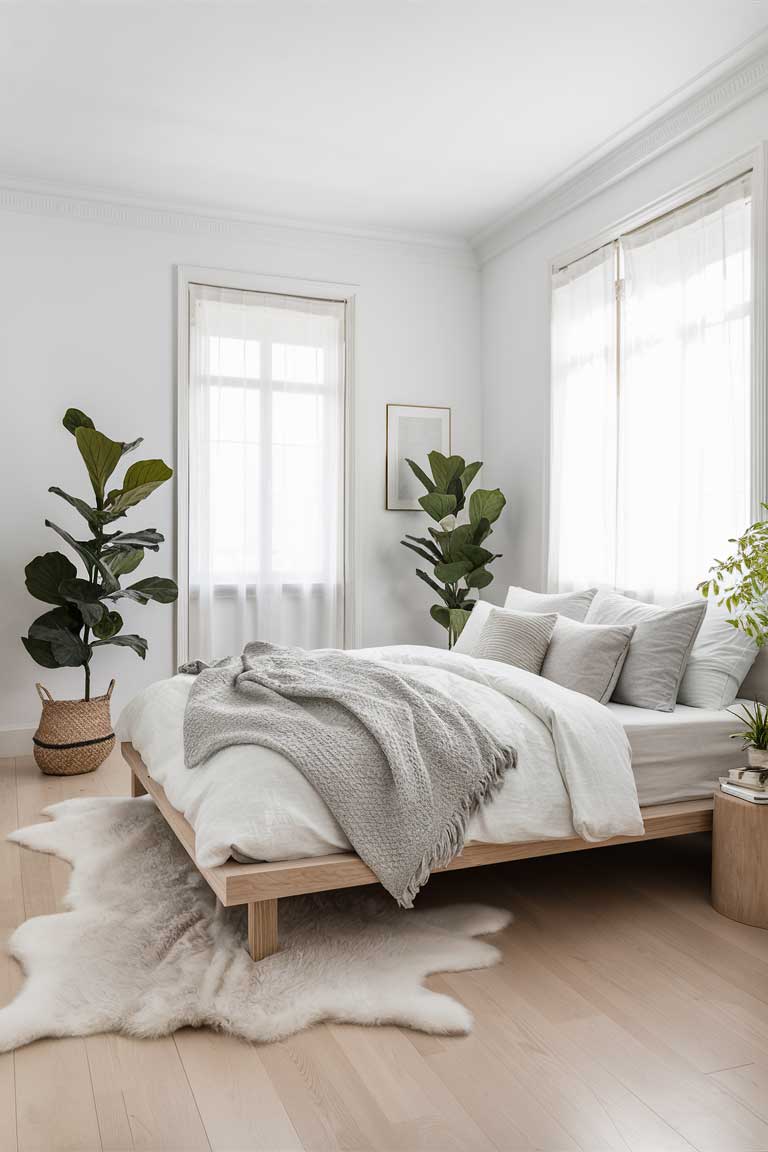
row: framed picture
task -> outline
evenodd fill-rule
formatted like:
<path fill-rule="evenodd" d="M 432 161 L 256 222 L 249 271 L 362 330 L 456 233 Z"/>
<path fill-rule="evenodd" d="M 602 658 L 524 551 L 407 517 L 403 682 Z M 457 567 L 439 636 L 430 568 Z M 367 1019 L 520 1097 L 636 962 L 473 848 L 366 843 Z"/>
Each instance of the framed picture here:
<path fill-rule="evenodd" d="M 429 452 L 436 450 L 450 456 L 451 418 L 451 408 L 411 405 L 387 404 L 386 500 L 386 509 L 391 510 L 422 510 L 417 499 L 425 494 L 423 486 L 413 474 L 406 461 L 411 458 L 428 473 L 429 469 L 427 457 Z"/>

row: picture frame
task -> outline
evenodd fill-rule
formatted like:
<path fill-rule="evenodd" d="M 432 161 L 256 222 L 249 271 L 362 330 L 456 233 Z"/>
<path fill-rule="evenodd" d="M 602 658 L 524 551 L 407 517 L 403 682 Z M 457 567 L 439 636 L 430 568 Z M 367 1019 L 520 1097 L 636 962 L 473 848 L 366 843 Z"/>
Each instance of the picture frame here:
<path fill-rule="evenodd" d="M 436 406 L 392 404 L 386 404 L 386 510 L 422 510 L 418 500 L 424 494 L 423 487 L 411 471 L 406 462 L 408 458 L 413 459 L 428 471 L 427 456 L 430 451 L 436 450 L 448 456 L 451 450 L 451 407 Z"/>

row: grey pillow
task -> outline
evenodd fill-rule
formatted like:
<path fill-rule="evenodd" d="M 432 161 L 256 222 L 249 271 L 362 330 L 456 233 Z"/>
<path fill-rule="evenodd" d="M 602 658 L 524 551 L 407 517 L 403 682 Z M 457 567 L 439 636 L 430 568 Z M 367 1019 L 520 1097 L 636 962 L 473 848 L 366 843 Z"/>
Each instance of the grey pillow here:
<path fill-rule="evenodd" d="M 548 615 L 509 611 L 505 609 L 493 608 L 490 612 L 480 634 L 473 653 L 475 657 L 500 661 L 539 675 L 557 619 L 555 614 Z"/>
<path fill-rule="evenodd" d="M 621 673 L 635 628 L 631 625 L 605 625 L 580 623 L 560 615 L 557 620 L 541 670 L 541 676 L 604 703 L 609 701 Z"/>
<path fill-rule="evenodd" d="M 688 660 L 706 611 L 706 601 L 700 600 L 668 608 L 644 603 L 611 591 L 600 591 L 591 604 L 586 620 L 587 624 L 607 624 L 634 625 L 635 629 L 624 664 L 612 696 L 613 701 L 643 708 L 667 712 L 674 711 L 677 695 Z"/>
<path fill-rule="evenodd" d="M 514 586 L 509 586 L 504 606 L 508 610 L 536 613 L 555 613 L 580 622 L 584 621 L 591 603 L 597 592 L 595 588 L 580 591 L 563 593 L 540 593 Z"/>
<path fill-rule="evenodd" d="M 478 600 L 474 605 L 471 614 L 453 647 L 453 652 L 474 656 L 476 646 L 485 623 L 494 605 L 486 601 Z"/>

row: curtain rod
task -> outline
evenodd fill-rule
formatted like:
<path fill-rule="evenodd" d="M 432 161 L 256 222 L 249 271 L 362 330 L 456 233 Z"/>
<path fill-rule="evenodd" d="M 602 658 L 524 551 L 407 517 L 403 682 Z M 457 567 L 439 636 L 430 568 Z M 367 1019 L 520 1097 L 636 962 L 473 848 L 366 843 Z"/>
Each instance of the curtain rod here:
<path fill-rule="evenodd" d="M 633 235 L 717 193 L 726 187 L 739 181 L 752 174 L 753 168 L 748 168 L 739 174 L 724 181 L 720 184 L 701 193 L 657 216 L 631 229 L 621 232 L 611 239 L 563 265 L 553 269 L 553 274 L 561 272 L 605 248 L 613 245 L 619 242 L 625 237 Z"/>

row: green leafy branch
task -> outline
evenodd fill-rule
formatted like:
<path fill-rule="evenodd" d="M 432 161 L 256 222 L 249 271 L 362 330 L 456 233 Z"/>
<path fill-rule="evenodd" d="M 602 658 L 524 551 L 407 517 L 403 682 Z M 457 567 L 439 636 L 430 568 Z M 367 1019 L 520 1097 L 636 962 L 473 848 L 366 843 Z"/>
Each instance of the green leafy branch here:
<path fill-rule="evenodd" d="M 768 636 L 768 521 L 762 520 L 751 525 L 742 536 L 728 541 L 736 546 L 733 554 L 724 560 L 716 560 L 710 570 L 710 577 L 697 586 L 703 597 L 714 596 L 719 606 L 724 606 L 729 615 L 728 622 L 754 640 L 759 648 L 764 645 Z M 762 502 L 761 507 L 768 512 L 768 504 Z"/>
<path fill-rule="evenodd" d="M 428 526 L 429 538 L 407 535 L 401 543 L 427 561 L 433 567 L 433 575 L 417 568 L 416 573 L 439 597 L 442 603 L 433 605 L 430 610 L 431 617 L 448 630 L 449 649 L 462 632 L 476 601 L 468 599 L 471 591 L 485 588 L 494 579 L 486 566 L 500 556 L 482 546 L 492 531 L 491 525 L 497 520 L 507 501 L 499 489 L 489 490 L 477 489 L 469 498 L 468 519 L 460 523 L 459 517 L 465 512 L 467 491 L 482 466 L 482 461 L 468 464 L 458 455 L 447 457 L 436 451 L 429 453 L 430 477 L 415 461 L 407 460 L 411 470 L 427 491 L 419 500 L 421 507 L 439 527 Z"/>
<path fill-rule="evenodd" d="M 147 640 L 141 636 L 122 632 L 123 618 L 111 605 L 123 598 L 145 605 L 149 602 L 173 603 L 179 592 L 173 580 L 153 575 L 122 588 L 119 579 L 133 572 L 143 560 L 146 550 L 157 551 L 165 537 L 153 528 L 136 531 L 107 531 L 107 527 L 124 518 L 128 511 L 173 476 L 172 470 L 161 459 L 140 460 L 128 467 L 120 487 L 106 491 L 107 483 L 124 455 L 136 449 L 143 439 L 127 443 L 114 441 L 96 429 L 90 417 L 72 407 L 64 414 L 63 425 L 74 437 L 88 473 L 95 500 L 93 505 L 56 487 L 48 488 L 82 515 L 88 526 L 89 536 L 81 541 L 50 520 L 44 522 L 72 549 L 83 568 L 84 576 L 62 552 L 54 551 L 35 557 L 25 568 L 26 586 L 32 597 L 55 606 L 34 621 L 22 642 L 30 656 L 39 664 L 47 668 L 84 666 L 86 700 L 90 698 L 90 662 L 95 648 L 111 644 L 131 648 L 143 659 L 147 653 Z"/>

